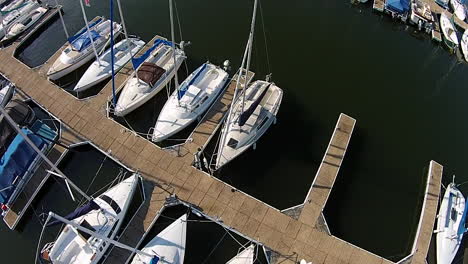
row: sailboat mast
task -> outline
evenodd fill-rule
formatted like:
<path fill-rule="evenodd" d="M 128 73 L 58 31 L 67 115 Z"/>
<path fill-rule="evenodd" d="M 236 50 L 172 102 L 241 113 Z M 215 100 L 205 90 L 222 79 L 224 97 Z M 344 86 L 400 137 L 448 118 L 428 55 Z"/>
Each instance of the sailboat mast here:
<path fill-rule="evenodd" d="M 63 11 L 59 10 L 59 14 L 60 18 L 65 34 L 67 38 L 67 40 L 69 39 L 69 35 L 67 30 L 63 17 L 62 12 Z M 59 5 L 58 6 L 58 1 L 56 0 L 55 1 L 57 8 Z"/>
<path fill-rule="evenodd" d="M 65 175 L 56 165 L 47 158 L 43 152 L 38 149 L 38 148 L 29 138 L 19 127 L 16 123 L 5 110 L 4 108 L 0 106 L 0 110 L 1 114 L 5 117 L 10 124 L 16 131 L 17 133 L 21 135 L 30 146 L 43 160 L 69 184 L 75 189 L 84 197 L 88 200 L 92 199 L 77 186 L 71 181 Z"/>
<path fill-rule="evenodd" d="M 99 65 L 101 65 L 99 57 L 95 46 L 94 41 L 91 35 L 90 29 L 88 24 L 88 20 L 87 18 L 82 0 L 78 0 L 80 1 L 81 10 L 82 10 L 83 17 L 87 30 L 88 37 L 89 37 L 91 42 L 96 59 Z"/>
<path fill-rule="evenodd" d="M 113 0 L 110 0 L 110 36 L 111 40 L 110 41 L 111 61 L 111 73 L 112 87 L 113 101 L 113 105 L 116 106 L 117 101 L 116 103 L 115 84 L 115 80 L 114 75 L 115 77 L 114 62 L 114 41 L 113 22 Z"/>
<path fill-rule="evenodd" d="M 114 240 L 95 232 L 83 227 L 56 214 L 52 212 L 49 212 L 48 217 L 46 221 L 46 224 L 52 218 L 54 218 L 64 223 L 72 226 L 78 230 L 88 234 L 92 236 L 114 245 L 117 247 L 139 254 L 152 258 L 156 255 L 154 254 L 150 254 L 131 247 L 119 242 Z"/>
<path fill-rule="evenodd" d="M 250 68 L 251 56 L 253 40 L 254 36 L 255 24 L 256 20 L 257 4 L 258 0 L 255 0 L 254 5 L 252 19 L 250 33 L 250 39 L 248 51 L 247 62 L 246 71 L 247 73 L 245 74 L 248 74 Z M 241 107 L 242 107 L 241 110 L 242 114 L 244 112 L 245 98 L 247 86 L 247 78 L 245 78 L 244 84 L 243 95 L 243 99 Z"/>
<path fill-rule="evenodd" d="M 174 30 L 173 13 L 173 7 L 172 0 L 169 0 L 170 19 L 171 25 L 171 34 L 173 54 L 174 66 L 173 65 L 175 72 L 175 89 L 177 92 L 177 96 L 179 107 L 180 105 L 179 92 L 179 86 L 178 79 L 176 63 L 177 65 L 176 56 L 175 42 L 174 44 L 175 38 Z"/>

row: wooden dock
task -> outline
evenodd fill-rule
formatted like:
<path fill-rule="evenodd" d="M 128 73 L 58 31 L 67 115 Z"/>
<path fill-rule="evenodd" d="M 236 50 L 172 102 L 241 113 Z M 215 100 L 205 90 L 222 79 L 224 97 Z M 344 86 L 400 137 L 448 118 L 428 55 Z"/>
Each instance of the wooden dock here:
<path fill-rule="evenodd" d="M 277 253 L 277 263 L 296 263 L 303 258 L 313 263 L 370 264 L 387 264 L 391 262 L 331 235 L 316 226 L 323 207 L 331 190 L 350 138 L 355 120 L 345 115 L 341 114 L 323 161 L 303 209 L 297 220 L 262 202 L 231 187 L 218 179 L 192 167 L 193 156 L 178 157 L 160 148 L 107 117 L 104 108 L 108 101 L 107 91 L 88 100 L 78 100 L 67 92 L 48 81 L 44 75 L 32 70 L 13 57 L 13 49 L 0 50 L 0 72 L 12 81 L 23 92 L 28 95 L 62 121 L 80 137 L 89 140 L 116 159 L 131 168 L 140 172 L 147 182 L 151 182 L 167 191 L 161 193 L 159 188 L 153 188 L 152 197 L 147 199 L 149 203 L 140 209 L 125 232 L 119 239 L 128 243 L 135 243 L 143 232 L 148 229 L 165 196 L 175 194 L 178 198 L 196 206 L 212 218 L 222 220 L 224 224 L 249 237 L 254 238 Z M 109 256 L 109 264 L 114 259 L 120 259 L 126 257 L 113 250 Z M 204 144 L 210 135 L 194 140 L 198 144 Z M 425 224 L 420 233 L 431 232 Z M 319 188 L 322 184 L 326 188 Z"/>
<path fill-rule="evenodd" d="M 437 212 L 441 187 L 441 183 L 443 167 L 435 161 L 431 161 L 430 163 L 426 185 L 423 204 L 417 230 L 414 241 L 411 254 L 406 263 L 417 264 L 423 264 L 427 263 L 426 259 L 433 233 L 433 229 Z"/>
<path fill-rule="evenodd" d="M 189 137 L 189 143 L 185 146 L 191 154 L 195 154 L 200 147 L 203 150 L 222 123 L 228 112 L 233 99 L 238 77 L 240 70 L 235 74 L 231 79 L 225 90 L 221 93 L 220 97 L 210 108 L 202 119 L 201 121 Z M 247 85 L 251 82 L 255 74 L 250 71 L 247 74 L 241 75 L 239 89 L 242 90 L 247 77 Z"/>
<path fill-rule="evenodd" d="M 300 221 L 307 224 L 315 224 L 318 220 L 320 214 L 325 206 L 339 171 L 347 149 L 355 126 L 356 120 L 344 114 L 340 114 L 331 139 L 328 146 L 325 154 L 306 198 L 304 204 L 300 218 Z"/>

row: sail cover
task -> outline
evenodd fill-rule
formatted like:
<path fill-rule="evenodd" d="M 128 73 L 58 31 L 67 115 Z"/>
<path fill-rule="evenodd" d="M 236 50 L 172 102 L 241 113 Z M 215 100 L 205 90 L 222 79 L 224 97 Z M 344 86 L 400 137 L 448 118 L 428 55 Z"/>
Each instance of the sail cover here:
<path fill-rule="evenodd" d="M 195 75 L 190 82 L 185 85 L 179 89 L 178 94 L 178 99 L 180 100 L 186 92 L 190 86 L 191 85 L 192 85 L 206 68 L 207 66 L 206 62 L 202 67 Z"/>
<path fill-rule="evenodd" d="M 88 30 L 87 29 L 86 27 L 84 28 L 76 34 L 75 35 L 68 38 L 68 42 L 71 43 L 76 39 L 80 37 L 84 33 Z M 102 18 L 100 18 L 94 22 L 90 24 L 89 23 L 89 28 L 92 29 L 95 25 L 99 24 L 102 20 Z"/>
<path fill-rule="evenodd" d="M 87 47 L 91 44 L 91 40 L 88 34 L 82 34 L 71 43 L 72 48 L 78 51 L 81 51 Z M 100 34 L 94 30 L 91 30 L 90 33 L 91 37 L 93 40 L 93 41 L 99 38 L 100 36 Z"/>
<path fill-rule="evenodd" d="M 72 212 L 64 217 L 65 219 L 70 220 L 70 221 L 86 214 L 94 210 L 96 210 L 100 209 L 99 205 L 92 200 L 86 204 L 76 209 Z M 56 219 L 55 219 L 47 224 L 48 227 L 53 226 L 59 224 L 63 223 L 62 222 Z"/>
<path fill-rule="evenodd" d="M 172 46 L 172 42 L 166 40 L 160 39 L 156 39 L 152 47 L 150 48 L 142 55 L 141 56 L 132 58 L 132 62 L 135 70 L 136 69 L 148 58 L 148 57 L 158 46 L 162 44 Z"/>
<path fill-rule="evenodd" d="M 14 186 L 19 182 L 17 178 L 21 178 L 25 175 L 28 168 L 38 155 L 34 150 L 19 133 L 14 139 L 3 156 L 0 160 L 0 203 L 6 204 L 14 190 Z M 47 143 L 41 138 L 35 135 L 27 128 L 23 128 L 22 132 L 26 134 L 31 141 L 40 149 Z"/>
<path fill-rule="evenodd" d="M 262 93 L 255 102 L 253 102 L 251 106 L 240 115 L 239 120 L 239 126 L 243 126 L 247 121 L 252 114 L 260 103 L 263 98 L 271 85 L 272 84 L 268 84 L 268 85 Z"/>
<path fill-rule="evenodd" d="M 409 0 L 387 0 L 386 4 L 386 8 L 390 10 L 391 11 L 399 13 L 405 13 L 409 11 L 410 5 Z"/>

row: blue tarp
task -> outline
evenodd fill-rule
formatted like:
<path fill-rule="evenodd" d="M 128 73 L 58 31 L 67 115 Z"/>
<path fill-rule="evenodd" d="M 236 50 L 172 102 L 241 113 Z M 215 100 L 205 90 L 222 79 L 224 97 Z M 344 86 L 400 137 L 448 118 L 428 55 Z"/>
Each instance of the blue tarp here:
<path fill-rule="evenodd" d="M 80 31 L 73 36 L 72 36 L 68 38 L 68 42 L 71 43 L 76 39 L 80 37 L 81 35 L 87 31 L 87 29 L 86 27 Z M 89 24 L 90 31 L 95 25 L 96 25 L 100 23 L 102 20 L 102 18 L 99 19 L 93 23 Z"/>
<path fill-rule="evenodd" d="M 71 213 L 64 217 L 64 218 L 68 220 L 72 220 L 84 215 L 94 210 L 96 210 L 100 209 L 99 205 L 97 204 L 92 200 L 91 201 L 83 206 L 76 209 Z M 47 228 L 48 227 L 63 223 L 59 220 L 55 219 L 47 224 Z"/>
<path fill-rule="evenodd" d="M 386 3 L 386 8 L 387 8 L 391 11 L 399 13 L 405 13 L 409 11 L 410 5 L 410 4 L 409 0 L 387 0 Z"/>
<path fill-rule="evenodd" d="M 71 44 L 74 49 L 78 51 L 81 51 L 87 47 L 91 44 L 91 39 L 90 40 L 88 33 L 84 34 L 75 39 Z M 96 31 L 92 30 L 90 32 L 91 37 L 92 37 L 93 41 L 99 38 L 101 36 Z"/>
<path fill-rule="evenodd" d="M 27 169 L 37 156 L 38 154 L 28 144 L 22 136 L 19 133 L 12 142 L 5 153 L 0 160 L 0 191 L 0 203 L 6 203 L 10 197 L 14 190 L 13 181 L 18 177 L 23 177 Z M 28 128 L 23 128 L 22 130 L 40 150 L 46 143 L 43 139 L 35 135 Z"/>
<path fill-rule="evenodd" d="M 154 43 L 152 47 L 147 50 L 144 54 L 139 57 L 136 57 L 132 58 L 132 62 L 135 70 L 136 69 L 148 58 L 148 57 L 151 53 L 153 51 L 161 44 L 172 46 L 172 42 L 160 39 L 157 39 Z"/>
<path fill-rule="evenodd" d="M 201 68 L 195 75 L 190 82 L 189 82 L 185 85 L 181 87 L 179 87 L 178 95 L 178 99 L 180 100 L 186 92 L 190 86 L 191 85 L 195 82 L 200 75 L 205 69 L 207 65 L 205 62 Z"/>
<path fill-rule="evenodd" d="M 457 234 L 459 236 L 463 235 L 466 231 L 465 223 L 466 221 L 468 206 L 468 200 L 467 202 L 465 198 L 465 206 L 461 221 L 458 229 Z"/>
<path fill-rule="evenodd" d="M 151 259 L 150 264 L 157 264 L 159 262 L 160 258 L 157 256 L 155 256 Z"/>

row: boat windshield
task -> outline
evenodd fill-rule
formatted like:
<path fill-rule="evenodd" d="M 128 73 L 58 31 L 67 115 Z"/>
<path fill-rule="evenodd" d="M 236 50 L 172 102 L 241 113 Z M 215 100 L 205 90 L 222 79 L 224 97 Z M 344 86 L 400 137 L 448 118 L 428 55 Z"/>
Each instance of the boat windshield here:
<path fill-rule="evenodd" d="M 453 221 L 457 221 L 457 218 L 458 214 L 455 208 L 452 208 L 451 213 L 451 220 Z"/>
<path fill-rule="evenodd" d="M 82 227 L 94 232 L 97 231 L 85 220 L 83 220 L 80 225 Z M 85 240 L 87 241 L 91 236 L 91 235 L 78 229 L 77 231 L 80 236 Z"/>

